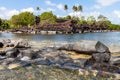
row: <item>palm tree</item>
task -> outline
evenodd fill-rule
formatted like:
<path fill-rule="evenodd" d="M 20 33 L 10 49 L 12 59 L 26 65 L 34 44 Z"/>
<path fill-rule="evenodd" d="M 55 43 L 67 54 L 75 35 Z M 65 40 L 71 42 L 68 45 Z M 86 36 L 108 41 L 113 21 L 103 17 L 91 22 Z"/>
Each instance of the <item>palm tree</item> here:
<path fill-rule="evenodd" d="M 40 10 L 40 7 L 36 7 L 36 9 L 39 13 Z"/>
<path fill-rule="evenodd" d="M 77 12 L 78 11 L 82 12 L 83 10 L 82 6 L 80 4 L 77 8 Z"/>
<path fill-rule="evenodd" d="M 106 19 L 108 18 L 103 15 L 99 15 L 98 17 L 98 21 L 103 21 L 108 20 Z"/>
<path fill-rule="evenodd" d="M 72 6 L 74 7 L 72 8 L 75 13 L 77 11 L 77 7 L 76 6 Z"/>
<path fill-rule="evenodd" d="M 67 11 L 68 10 L 68 6 L 66 5 L 64 5 L 64 10 Z"/>

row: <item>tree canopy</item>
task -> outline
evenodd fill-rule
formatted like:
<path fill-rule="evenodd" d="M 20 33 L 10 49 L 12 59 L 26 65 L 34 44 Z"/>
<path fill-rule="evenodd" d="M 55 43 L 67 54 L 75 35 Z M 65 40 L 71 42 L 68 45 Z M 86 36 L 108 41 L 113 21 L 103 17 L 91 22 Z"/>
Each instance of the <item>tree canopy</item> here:
<path fill-rule="evenodd" d="M 0 19 L 0 30 L 8 29 L 9 27 L 8 21 L 6 20 L 4 20 Z"/>
<path fill-rule="evenodd" d="M 35 24 L 35 15 L 34 17 L 33 13 L 27 12 L 23 12 L 17 15 L 12 16 L 10 20 L 10 21 L 12 25 L 17 27 L 22 26 L 29 26 Z"/>
<path fill-rule="evenodd" d="M 45 12 L 41 14 L 40 17 L 40 24 L 52 24 L 56 23 L 56 16 L 51 12 Z"/>

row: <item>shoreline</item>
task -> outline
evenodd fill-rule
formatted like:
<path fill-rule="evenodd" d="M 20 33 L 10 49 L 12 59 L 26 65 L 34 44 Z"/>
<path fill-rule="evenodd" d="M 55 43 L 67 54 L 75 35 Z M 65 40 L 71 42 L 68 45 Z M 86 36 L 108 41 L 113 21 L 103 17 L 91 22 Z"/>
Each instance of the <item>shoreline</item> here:
<path fill-rule="evenodd" d="M 119 79 L 119 76 L 116 76 L 120 74 L 119 72 L 120 68 L 119 63 L 120 57 L 119 59 L 120 54 L 118 53 L 117 55 L 113 55 L 107 46 L 99 41 L 86 41 L 76 42 L 70 43 L 72 42 L 66 43 L 59 43 L 62 45 L 58 46 L 55 46 L 55 44 L 49 44 L 47 43 L 43 45 L 42 42 L 38 44 L 37 42 L 29 42 L 29 41 L 24 39 L 20 40 L 17 40 L 5 39 L 1 41 L 1 43 L 0 47 L 4 49 L 0 52 L 1 63 L 0 66 L 0 70 L 5 71 L 6 69 L 9 70 L 13 70 L 15 71 L 22 68 L 22 69 L 31 67 L 33 66 L 34 68 L 38 66 L 42 67 L 43 66 L 47 66 L 48 68 L 52 67 L 51 68 L 57 67 L 57 68 L 62 70 L 63 72 L 64 70 L 77 71 L 78 76 L 88 76 L 99 77 L 103 74 L 105 75 L 104 78 L 111 78 L 107 75 L 114 76 L 113 78 Z M 33 44 L 35 45 L 39 45 L 40 47 L 36 48 L 38 47 L 33 46 Z M 119 46 L 118 49 L 120 48 Z M 88 68 L 91 67 L 90 69 Z M 53 41 L 52 43 L 54 43 Z M 114 48 L 113 50 L 115 50 Z M 107 63 L 106 61 L 107 59 Z M 109 62 L 110 60 L 110 64 Z M 95 71 L 95 75 L 94 73 Z M 4 65 L 5 64 L 7 65 Z M 96 67 L 98 68 L 95 68 Z M 103 73 L 100 73 L 101 72 Z"/>
<path fill-rule="evenodd" d="M 33 31 L 29 32 L 29 31 L 24 32 L 20 31 L 13 32 L 8 30 L 4 30 L 6 31 L 0 31 L 0 33 L 9 33 L 22 34 L 39 34 L 43 35 L 46 34 L 50 35 L 61 34 L 74 34 L 78 33 L 78 34 L 91 33 L 97 33 L 110 32 L 120 32 L 120 30 L 100 30 L 88 31 L 84 31 L 84 33 L 81 32 L 81 31 L 73 33 L 74 32 L 67 32 L 63 31 L 65 32 L 61 31 L 44 31 L 42 30 L 38 32 L 37 31 Z"/>

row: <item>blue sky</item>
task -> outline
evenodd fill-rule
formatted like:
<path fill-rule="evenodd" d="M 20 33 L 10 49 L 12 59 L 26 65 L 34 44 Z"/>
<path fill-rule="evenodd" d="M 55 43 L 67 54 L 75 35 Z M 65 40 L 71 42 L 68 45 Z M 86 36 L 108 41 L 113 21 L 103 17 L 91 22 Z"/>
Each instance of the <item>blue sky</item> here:
<path fill-rule="evenodd" d="M 69 15 L 74 16 L 72 15 L 77 15 L 81 16 L 82 15 L 86 17 L 87 18 L 89 16 L 94 16 L 96 17 L 101 14 L 107 17 L 108 17 L 108 19 L 114 23 L 120 24 L 120 0 L 0 0 L 0 18 L 6 19 L 10 19 L 11 16 L 16 14 L 20 14 L 18 13 L 26 11 L 32 12 L 37 15 L 38 14 L 39 14 L 45 11 L 54 11 L 52 12 L 58 16 L 64 16 Z M 73 4 L 74 5 L 82 5 L 83 7 L 83 12 L 81 13 L 79 12 L 75 14 L 72 9 Z M 67 4 L 69 9 L 68 10 L 66 13 L 64 10 L 64 5 Z M 38 13 L 36 10 L 37 5 L 41 9 Z"/>

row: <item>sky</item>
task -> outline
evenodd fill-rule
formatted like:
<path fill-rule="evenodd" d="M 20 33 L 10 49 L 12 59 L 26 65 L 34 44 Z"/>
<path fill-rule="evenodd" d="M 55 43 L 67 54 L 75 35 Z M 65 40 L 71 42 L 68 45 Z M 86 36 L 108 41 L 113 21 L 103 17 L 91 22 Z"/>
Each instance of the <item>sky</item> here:
<path fill-rule="evenodd" d="M 40 14 L 46 11 L 51 11 L 56 15 L 59 17 L 62 17 L 68 15 L 75 16 L 73 15 L 84 16 L 87 18 L 89 16 L 94 16 L 96 18 L 101 14 L 107 17 L 111 22 L 116 24 L 120 24 L 120 0 L 0 0 L 0 18 L 5 19 L 10 19 L 11 17 L 12 16 L 18 14 L 22 12 L 28 11 L 34 13 L 36 15 Z M 73 12 L 72 7 L 74 5 L 79 6 L 77 5 L 82 5 L 83 8 L 83 12 L 79 12 L 75 13 Z M 68 5 L 68 9 L 67 13 L 64 9 L 64 5 L 66 4 Z M 36 11 L 36 7 L 40 7 L 41 10 L 39 11 L 40 12 Z"/>

